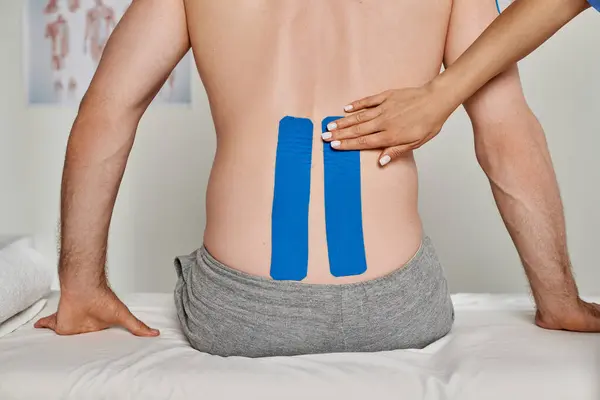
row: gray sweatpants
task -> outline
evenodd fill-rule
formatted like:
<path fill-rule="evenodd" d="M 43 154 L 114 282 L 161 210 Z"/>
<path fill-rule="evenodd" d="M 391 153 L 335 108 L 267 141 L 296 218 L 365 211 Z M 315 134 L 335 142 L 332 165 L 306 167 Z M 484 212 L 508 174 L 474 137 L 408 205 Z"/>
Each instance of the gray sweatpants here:
<path fill-rule="evenodd" d="M 175 264 L 179 279 L 175 291 L 175 303 L 183 331 L 194 348 L 212 355 L 258 357 L 340 352 L 370 352 L 411 348 L 422 348 L 446 335 L 452 327 L 454 314 L 446 280 L 430 239 L 426 237 L 416 255 L 403 267 L 383 277 L 359 283 L 332 285 L 309 284 L 293 281 L 277 281 L 244 273 L 226 266 L 215 260 L 204 247 L 187 256 L 177 257 Z"/>

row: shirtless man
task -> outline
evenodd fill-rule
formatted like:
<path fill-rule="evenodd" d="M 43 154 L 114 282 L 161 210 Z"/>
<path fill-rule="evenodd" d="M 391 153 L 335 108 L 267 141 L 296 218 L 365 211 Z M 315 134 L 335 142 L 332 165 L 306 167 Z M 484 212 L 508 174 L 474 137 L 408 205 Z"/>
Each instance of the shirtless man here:
<path fill-rule="evenodd" d="M 182 327 L 192 346 L 204 352 L 221 355 L 263 356 L 350 351 L 374 351 L 426 346 L 450 331 L 454 315 L 446 283 L 430 239 L 424 235 L 417 207 L 417 170 L 411 153 L 383 169 L 378 166 L 378 152 L 338 152 L 322 141 L 323 125 L 332 122 L 348 100 L 394 87 L 417 86 L 438 75 L 442 61 L 450 65 L 498 13 L 493 0 L 238 0 L 234 8 L 222 0 L 138 0 L 133 3 L 112 36 L 74 125 L 68 144 L 62 188 L 61 249 L 59 267 L 61 298 L 58 311 L 36 324 L 66 335 L 95 331 L 119 324 L 139 336 L 156 336 L 158 332 L 136 319 L 109 288 L 104 270 L 109 226 L 113 207 L 140 118 L 179 60 L 191 46 L 210 101 L 217 137 L 217 150 L 207 191 L 207 221 L 203 248 L 175 261 L 179 277 L 174 297 Z M 467 107 L 474 126 L 478 160 L 489 178 L 498 206 L 521 256 L 538 307 L 536 322 L 547 329 L 600 330 L 597 308 L 580 300 L 570 270 L 561 203 L 542 129 L 524 101 L 516 68 L 512 68 L 483 88 Z"/>
<path fill-rule="evenodd" d="M 104 4 L 104 0 L 95 0 L 95 6 L 87 12 L 86 19 L 86 23 L 84 43 L 84 53 L 87 52 L 89 41 L 89 46 L 91 58 L 95 63 L 99 62 L 108 39 L 110 36 L 116 24 L 116 20 L 114 10 L 110 7 Z"/>

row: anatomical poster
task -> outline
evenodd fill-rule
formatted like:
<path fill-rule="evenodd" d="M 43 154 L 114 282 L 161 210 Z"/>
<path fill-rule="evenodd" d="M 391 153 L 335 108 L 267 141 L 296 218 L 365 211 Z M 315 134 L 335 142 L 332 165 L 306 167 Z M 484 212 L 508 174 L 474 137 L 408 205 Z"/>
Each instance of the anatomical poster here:
<path fill-rule="evenodd" d="M 25 16 L 25 57 L 28 97 L 30 104 L 56 104 L 77 105 L 81 100 L 90 83 L 99 62 L 108 39 L 132 0 L 27 0 Z M 169 77 L 153 103 L 171 104 L 191 104 L 191 53 L 187 54 Z M 153 44 L 140 42 L 140 46 L 150 46 Z"/>

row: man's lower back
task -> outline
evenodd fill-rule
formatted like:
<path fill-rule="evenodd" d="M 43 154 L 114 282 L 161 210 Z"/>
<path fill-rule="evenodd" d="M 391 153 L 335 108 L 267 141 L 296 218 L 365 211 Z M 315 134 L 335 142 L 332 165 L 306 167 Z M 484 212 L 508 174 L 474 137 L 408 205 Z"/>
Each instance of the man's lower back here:
<path fill-rule="evenodd" d="M 343 106 L 352 99 L 393 87 L 418 85 L 439 73 L 451 3 L 435 0 L 423 2 L 369 1 L 342 2 L 333 0 L 303 2 L 240 1 L 235 9 L 217 1 L 187 1 L 186 6 L 189 32 L 197 64 L 208 95 L 218 136 L 217 151 L 207 194 L 207 223 L 204 244 L 215 258 L 233 268 L 257 276 L 310 283 L 337 284 L 370 280 L 402 267 L 416 252 L 423 234 L 417 208 L 417 176 L 412 153 L 382 170 L 378 163 L 378 152 L 349 153 L 336 151 L 322 141 L 323 123 L 343 114 Z"/>

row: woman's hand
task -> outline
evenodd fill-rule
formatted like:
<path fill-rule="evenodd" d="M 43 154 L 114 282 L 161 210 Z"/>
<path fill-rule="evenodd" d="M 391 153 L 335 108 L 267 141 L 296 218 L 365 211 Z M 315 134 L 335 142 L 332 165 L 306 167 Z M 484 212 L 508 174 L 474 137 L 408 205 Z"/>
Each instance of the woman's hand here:
<path fill-rule="evenodd" d="M 344 107 L 345 112 L 353 114 L 328 125 L 328 131 L 323 134 L 323 140 L 330 142 L 332 147 L 337 150 L 351 150 L 384 149 L 379 159 L 382 166 L 399 157 L 404 153 L 417 149 L 437 135 L 447 119 L 457 106 L 443 96 L 440 90 L 435 89 L 431 83 L 421 87 L 386 91 L 380 94 L 356 101 Z"/>

